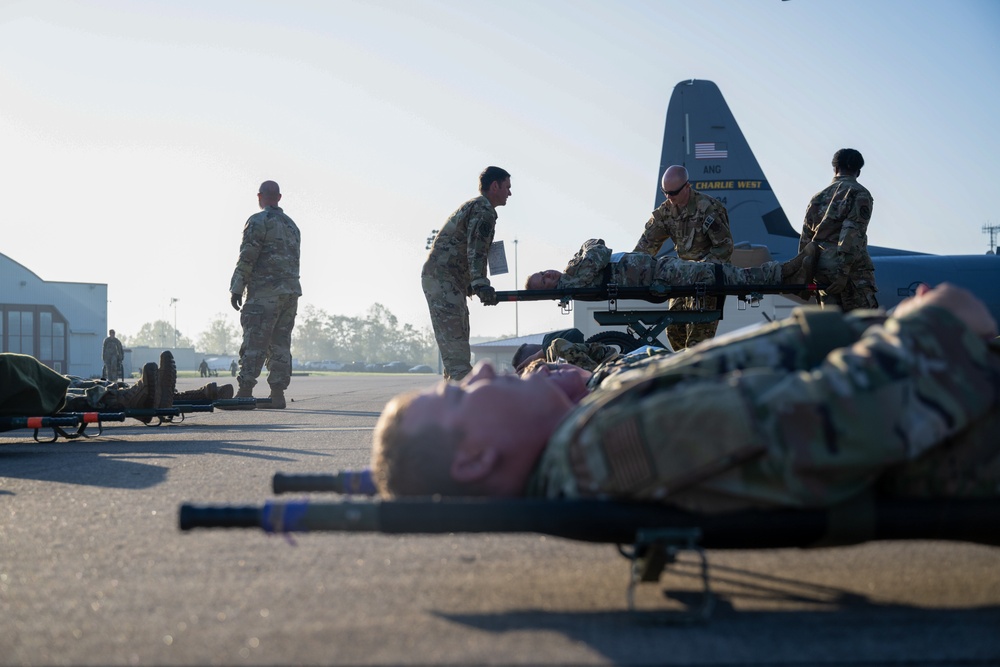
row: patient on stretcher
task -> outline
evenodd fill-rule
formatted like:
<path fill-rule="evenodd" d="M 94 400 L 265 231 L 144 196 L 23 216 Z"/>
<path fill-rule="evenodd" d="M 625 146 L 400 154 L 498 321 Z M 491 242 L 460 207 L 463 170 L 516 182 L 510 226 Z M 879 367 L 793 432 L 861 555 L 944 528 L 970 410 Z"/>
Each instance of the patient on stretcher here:
<path fill-rule="evenodd" d="M 431 389 L 394 398 L 384 410 L 376 429 L 371 468 L 383 496 L 444 495 L 628 498 L 667 503 L 700 513 L 759 508 L 820 508 L 836 504 L 870 487 L 892 497 L 1000 495 L 1000 352 L 996 323 L 983 304 L 966 290 L 946 284 L 933 289 L 923 286 L 890 315 L 880 311 L 837 312 L 801 307 L 789 318 L 705 342 L 681 353 L 619 358 L 593 374 L 575 366 L 551 364 L 525 376 L 499 375 L 482 362 L 461 384 L 442 383 Z"/>
<path fill-rule="evenodd" d="M 525 287 L 529 290 L 598 287 L 611 283 L 624 287 L 666 286 L 700 284 L 757 285 L 807 284 L 812 282 L 818 250 L 815 244 L 808 244 L 800 254 L 784 263 L 769 261 L 755 267 L 743 268 L 728 263 L 690 261 L 671 256 L 654 257 L 646 253 L 638 252 L 613 254 L 601 239 L 589 239 L 561 272 L 553 269 L 533 273 L 527 278 Z"/>

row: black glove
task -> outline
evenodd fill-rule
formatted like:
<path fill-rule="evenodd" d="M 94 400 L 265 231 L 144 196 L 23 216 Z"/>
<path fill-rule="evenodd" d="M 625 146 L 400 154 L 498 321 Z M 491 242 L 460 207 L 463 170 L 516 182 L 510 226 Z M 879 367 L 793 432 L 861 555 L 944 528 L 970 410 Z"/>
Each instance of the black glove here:
<path fill-rule="evenodd" d="M 243 302 L 242 299 L 242 294 L 232 293 L 231 296 L 231 305 L 236 311 L 240 311 Z"/>
<path fill-rule="evenodd" d="M 475 293 L 483 305 L 497 305 L 498 301 L 495 289 L 490 285 L 483 285 L 475 288 Z"/>
<path fill-rule="evenodd" d="M 850 283 L 849 275 L 845 273 L 841 273 L 826 287 L 825 291 L 829 294 L 838 294 L 844 291 Z"/>

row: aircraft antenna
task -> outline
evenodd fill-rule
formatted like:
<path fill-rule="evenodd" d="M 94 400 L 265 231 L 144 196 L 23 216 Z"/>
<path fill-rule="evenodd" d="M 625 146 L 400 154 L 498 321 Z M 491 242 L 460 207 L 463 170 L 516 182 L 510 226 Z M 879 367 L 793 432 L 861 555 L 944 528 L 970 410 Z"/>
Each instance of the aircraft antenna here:
<path fill-rule="evenodd" d="M 996 242 L 998 234 L 1000 234 L 1000 225 L 991 225 L 987 223 L 982 226 L 982 232 L 990 234 L 990 242 L 989 244 L 991 252 L 997 252 L 998 247 Z"/>

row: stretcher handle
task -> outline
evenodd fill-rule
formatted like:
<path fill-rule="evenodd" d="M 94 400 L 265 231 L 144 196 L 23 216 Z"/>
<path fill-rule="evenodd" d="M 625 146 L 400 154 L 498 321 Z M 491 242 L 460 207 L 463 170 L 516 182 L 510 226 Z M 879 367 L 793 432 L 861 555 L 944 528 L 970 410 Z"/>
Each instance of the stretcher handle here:
<path fill-rule="evenodd" d="M 343 470 L 333 474 L 304 474 L 276 473 L 271 481 L 274 494 L 314 492 L 327 492 L 370 496 L 377 495 L 377 489 L 371 476 L 371 471 L 367 469 L 360 470 Z"/>
<path fill-rule="evenodd" d="M 186 531 L 195 528 L 260 528 L 262 524 L 262 509 L 258 506 L 202 506 L 185 504 L 180 507 L 179 518 L 180 529 Z"/>

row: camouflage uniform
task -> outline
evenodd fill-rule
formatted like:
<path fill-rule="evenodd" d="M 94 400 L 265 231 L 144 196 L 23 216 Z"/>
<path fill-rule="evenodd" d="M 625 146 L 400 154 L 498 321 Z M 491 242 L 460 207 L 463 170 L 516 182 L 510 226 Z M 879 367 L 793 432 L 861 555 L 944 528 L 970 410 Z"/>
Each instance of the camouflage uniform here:
<path fill-rule="evenodd" d="M 619 354 L 616 348 L 600 343 L 576 343 L 560 338 L 555 338 L 546 349 L 545 360 L 550 363 L 562 361 L 582 368 L 589 371 L 593 371 L 600 365 L 611 361 L 617 358 Z"/>
<path fill-rule="evenodd" d="M 759 267 L 741 268 L 728 263 L 706 262 L 695 262 L 671 256 L 654 257 L 640 252 L 624 253 L 615 261 L 611 251 L 600 238 L 587 241 L 570 261 L 558 283 L 557 288 L 596 287 L 610 282 L 625 287 L 663 285 L 716 284 L 718 269 L 724 285 L 780 285 L 782 281 L 782 265 L 778 262 L 767 262 Z"/>
<path fill-rule="evenodd" d="M 666 239 L 672 239 L 679 257 L 686 260 L 728 262 L 733 252 L 733 241 L 725 206 L 717 200 L 695 190 L 692 186 L 688 203 L 683 209 L 666 200 L 653 212 L 634 250 L 656 256 Z M 674 350 L 679 350 L 714 337 L 718 325 L 717 321 L 707 323 L 675 324 L 666 328 L 669 343 Z M 696 300 L 693 296 L 671 300 L 670 310 L 693 310 L 697 308 Z M 706 309 L 715 309 L 719 306 L 717 297 L 706 297 L 703 302 Z"/>
<path fill-rule="evenodd" d="M 836 176 L 828 187 L 813 197 L 807 209 L 799 246 L 800 251 L 812 240 L 825 248 L 819 257 L 815 279 L 818 284 L 832 284 L 839 278 L 846 281 L 846 286 L 822 296 L 822 303 L 840 306 L 845 312 L 859 308 L 877 308 L 874 268 L 867 247 L 867 230 L 872 212 L 873 200 L 868 190 L 859 184 L 854 176 Z"/>
<path fill-rule="evenodd" d="M 124 352 L 122 344 L 119 339 L 109 335 L 103 342 L 102 356 L 105 369 L 105 376 L 107 380 L 114 382 L 122 379 L 120 372 L 124 358 Z"/>
<path fill-rule="evenodd" d="M 291 335 L 297 311 L 298 297 L 302 294 L 299 279 L 299 265 L 301 238 L 299 228 L 278 206 L 267 206 L 264 210 L 250 217 L 246 222 L 238 262 L 232 278 L 230 292 L 241 295 L 246 288 L 246 300 L 241 310 L 241 323 L 243 330 L 243 339 L 240 350 L 239 386 L 254 387 L 265 362 L 268 367 L 268 383 L 272 390 L 284 391 L 289 386 L 291 371 Z"/>
<path fill-rule="evenodd" d="M 846 316 L 836 310 L 797 309 L 791 318 L 734 334 L 676 354 L 630 361 L 624 369 L 610 375 L 563 421 L 551 437 L 526 491 L 529 495 L 623 497 L 667 502 L 697 512 L 719 512 L 752 508 L 830 506 L 874 484 L 884 493 L 913 496 L 954 494 L 995 496 L 1000 488 L 1000 449 L 995 433 L 1000 421 L 1000 338 L 986 344 L 950 313 L 931 306 L 894 319 L 878 311 L 860 310 Z"/>
<path fill-rule="evenodd" d="M 485 196 L 479 196 L 465 203 L 451 215 L 436 237 L 421 273 L 422 286 L 428 305 L 435 337 L 441 354 L 445 379 L 460 380 L 471 371 L 471 362 L 469 312 L 466 300 L 477 288 L 491 284 L 486 275 L 488 253 L 493 240 L 497 215 L 495 208 Z"/>

